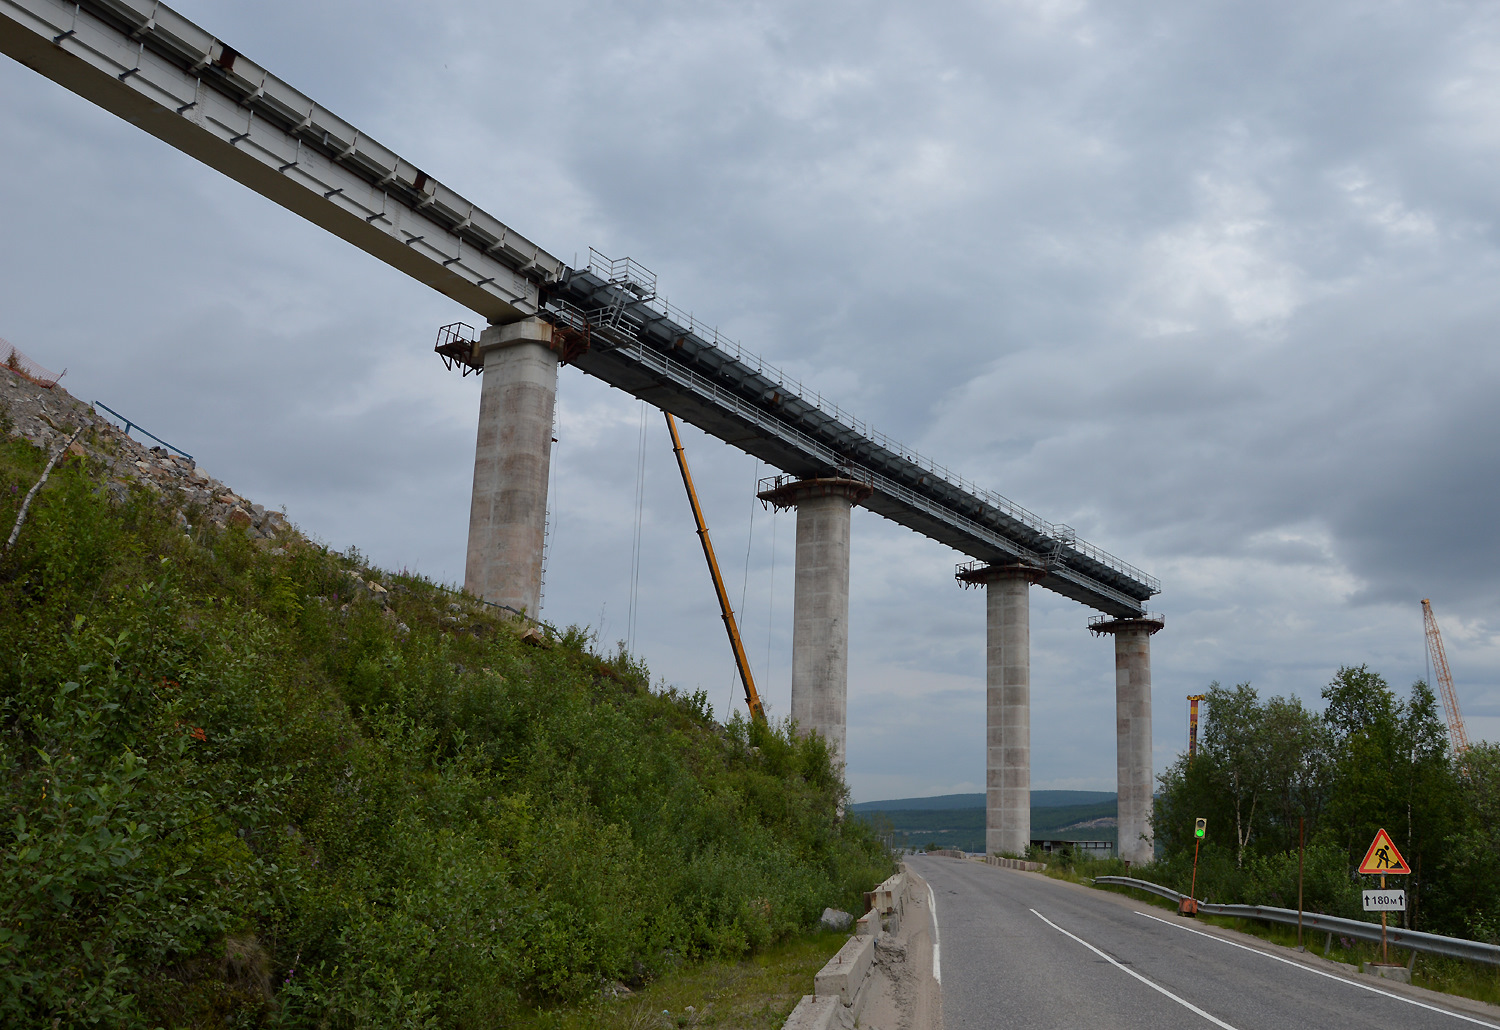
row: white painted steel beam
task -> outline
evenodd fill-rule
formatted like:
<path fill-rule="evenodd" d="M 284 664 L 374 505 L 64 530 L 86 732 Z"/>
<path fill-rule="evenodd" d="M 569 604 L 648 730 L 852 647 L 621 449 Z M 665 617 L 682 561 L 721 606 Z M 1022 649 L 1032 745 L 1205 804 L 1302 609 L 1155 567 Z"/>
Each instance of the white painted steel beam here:
<path fill-rule="evenodd" d="M 798 476 L 846 469 L 875 488 L 867 508 L 983 561 L 1046 565 L 1045 586 L 1115 617 L 1138 616 L 1159 585 L 1153 578 L 1045 523 L 1029 512 L 921 462 L 884 437 L 767 373 L 758 361 L 700 335 L 623 287 L 574 270 L 170 8 L 150 0 L 0 0 L 0 51 L 471 309 L 493 323 L 512 323 L 531 316 L 558 317 L 564 303 L 592 316 L 595 310 L 629 311 L 636 332 L 593 325 L 595 348 L 572 359 L 578 367 Z"/>
<path fill-rule="evenodd" d="M 563 264 L 486 212 L 166 6 L 147 0 L 100 0 L 79 4 L 48 0 L 0 0 L 0 51 L 493 321 L 510 322 L 537 313 L 539 285 L 561 275 Z"/>

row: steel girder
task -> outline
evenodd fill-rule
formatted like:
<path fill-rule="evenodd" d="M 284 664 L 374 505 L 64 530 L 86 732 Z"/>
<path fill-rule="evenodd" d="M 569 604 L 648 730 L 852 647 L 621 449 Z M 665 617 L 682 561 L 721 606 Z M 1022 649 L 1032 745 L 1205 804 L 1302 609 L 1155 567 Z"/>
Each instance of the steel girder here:
<path fill-rule="evenodd" d="M 152 0 L 93 0 L 79 4 L 50 0 L 0 0 L 0 51 L 495 322 L 513 321 L 536 312 L 538 284 L 561 274 L 563 263 L 441 183 L 169 8 Z"/>
<path fill-rule="evenodd" d="M 752 360 L 672 317 L 639 290 L 566 265 L 489 214 L 163 4 L 147 0 L 0 0 L 0 51 L 399 269 L 497 324 L 535 315 L 586 324 L 592 344 L 572 361 L 578 367 L 791 474 L 848 474 L 869 481 L 875 492 L 864 504 L 872 511 L 985 562 L 1028 564 L 1043 570 L 1042 585 L 1111 616 L 1137 616 L 1160 585 L 1155 579 L 1013 504 L 918 458 L 834 408 L 807 397 Z"/>
<path fill-rule="evenodd" d="M 854 427 L 704 337 L 621 284 L 609 283 L 591 271 L 570 269 L 559 282 L 546 286 L 544 304 L 564 322 L 589 325 L 590 347 L 572 359 L 579 368 L 667 411 L 776 467 L 799 476 L 849 475 L 869 483 L 875 490 L 862 506 L 972 557 L 996 564 L 1023 563 L 1041 570 L 1040 584 L 1113 617 L 1140 616 L 1146 600 L 1160 591 L 1159 581 L 1007 502 L 957 484 L 911 456 Z"/>

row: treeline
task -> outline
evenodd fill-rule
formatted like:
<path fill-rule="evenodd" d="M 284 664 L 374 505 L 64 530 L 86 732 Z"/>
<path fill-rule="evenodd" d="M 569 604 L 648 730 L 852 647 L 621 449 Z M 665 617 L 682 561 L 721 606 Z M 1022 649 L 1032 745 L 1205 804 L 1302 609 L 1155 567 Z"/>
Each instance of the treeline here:
<path fill-rule="evenodd" d="M 1192 859 L 1194 818 L 1207 817 L 1209 830 L 1199 859 L 1198 895 L 1213 901 L 1296 906 L 1299 835 L 1305 835 L 1304 904 L 1308 910 L 1362 918 L 1357 867 L 1379 828 L 1387 829 L 1414 872 L 1391 883 L 1408 891 L 1408 927 L 1495 942 L 1500 933 L 1500 747 L 1481 743 L 1456 761 L 1432 689 L 1420 680 L 1400 699 L 1381 675 L 1364 666 L 1341 668 L 1322 692 L 1323 711 L 1311 710 L 1295 697 L 1261 698 L 1247 682 L 1228 689 L 1214 682 L 1205 693 L 1206 718 L 1195 759 L 1183 755 L 1160 776 L 1154 827 L 1161 856 L 1155 873 L 1185 891 Z"/>
<path fill-rule="evenodd" d="M 469 1027 L 504 1025 L 519 1012 L 593 997 L 616 981 L 638 986 L 665 968 L 707 956 L 739 956 L 815 925 L 824 905 L 853 909 L 892 864 L 863 821 L 836 818 L 845 793 L 822 741 L 740 721 L 716 725 L 704 695 L 650 688 L 646 669 L 626 653 L 598 654 L 584 631 L 545 640 L 415 576 L 388 576 L 307 542 L 270 550 L 236 530 L 216 532 L 142 488 L 113 504 L 99 468 L 67 460 L 38 497 L 14 550 L 0 555 L 0 1025 L 14 1026 Z M 27 443 L 0 439 L 0 524 L 9 527 L 46 457 Z"/>

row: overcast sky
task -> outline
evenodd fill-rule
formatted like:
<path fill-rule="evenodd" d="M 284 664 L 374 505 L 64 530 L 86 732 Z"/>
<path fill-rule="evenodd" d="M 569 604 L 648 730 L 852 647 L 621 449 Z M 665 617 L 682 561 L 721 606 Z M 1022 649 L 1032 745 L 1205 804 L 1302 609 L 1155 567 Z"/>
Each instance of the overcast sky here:
<path fill-rule="evenodd" d="M 1500 9 L 1481 3 L 795 3 L 579 3 L 181 0 L 183 13 L 568 262 L 594 248 L 653 268 L 666 295 L 889 434 L 1161 578 L 1167 629 L 1153 639 L 1156 769 L 1186 747 L 1186 697 L 1216 679 L 1312 700 L 1340 664 L 1369 663 L 1402 691 L 1427 670 L 1419 599 L 1433 598 L 1471 738 L 1500 739 L 1500 545 L 1494 532 L 1500 483 L 1500 289 Z M 437 326 L 476 316 L 6 58 L 0 58 L 0 332 L 86 400 L 100 400 L 195 456 L 209 472 L 339 549 L 355 544 L 378 565 L 461 582 L 479 388 L 430 353 Z M 855 800 L 983 790 L 983 596 L 954 584 L 956 553 L 864 511 L 854 513 L 848 759 Z M 608 645 L 629 635 L 640 403 L 563 368 L 544 618 L 595 627 Z M 663 424 L 648 412 L 634 646 L 658 678 L 743 707 Z M 753 502 L 755 479 L 776 471 L 690 428 L 684 441 L 769 710 L 788 713 L 794 514 L 770 515 Z M 1086 632 L 1087 608 L 1032 588 L 1033 787 L 1115 789 L 1112 645 Z"/>

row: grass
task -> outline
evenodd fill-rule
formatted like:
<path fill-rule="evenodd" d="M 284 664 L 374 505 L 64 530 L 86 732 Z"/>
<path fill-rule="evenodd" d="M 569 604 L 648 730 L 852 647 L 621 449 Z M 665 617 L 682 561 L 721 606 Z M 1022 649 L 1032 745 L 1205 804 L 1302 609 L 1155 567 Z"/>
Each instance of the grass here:
<path fill-rule="evenodd" d="M 1433 990 L 1461 996 L 1494 1005 L 1500 1005 L 1500 969 L 1479 967 L 1461 960 L 1429 955 L 1418 957 L 1412 976 L 1413 984 Z"/>
<path fill-rule="evenodd" d="M 1098 858 L 1086 855 L 1074 856 L 1060 852 L 1044 853 L 1033 847 L 1025 856 L 1026 860 L 1041 863 L 1043 874 L 1052 878 L 1085 885 L 1092 885 L 1093 878 L 1106 875 L 1129 876 L 1132 872 L 1123 860 L 1116 858 Z"/>
<path fill-rule="evenodd" d="M 770 1030 L 781 1027 L 801 997 L 811 992 L 815 975 L 848 939 L 847 933 L 822 931 L 797 937 L 743 960 L 704 962 L 671 970 L 644 988 L 620 998 L 604 997 L 585 1005 L 537 1013 L 517 1026 L 523 1030 L 662 1030 L 681 1027 L 721 1027 L 739 1030 Z"/>

